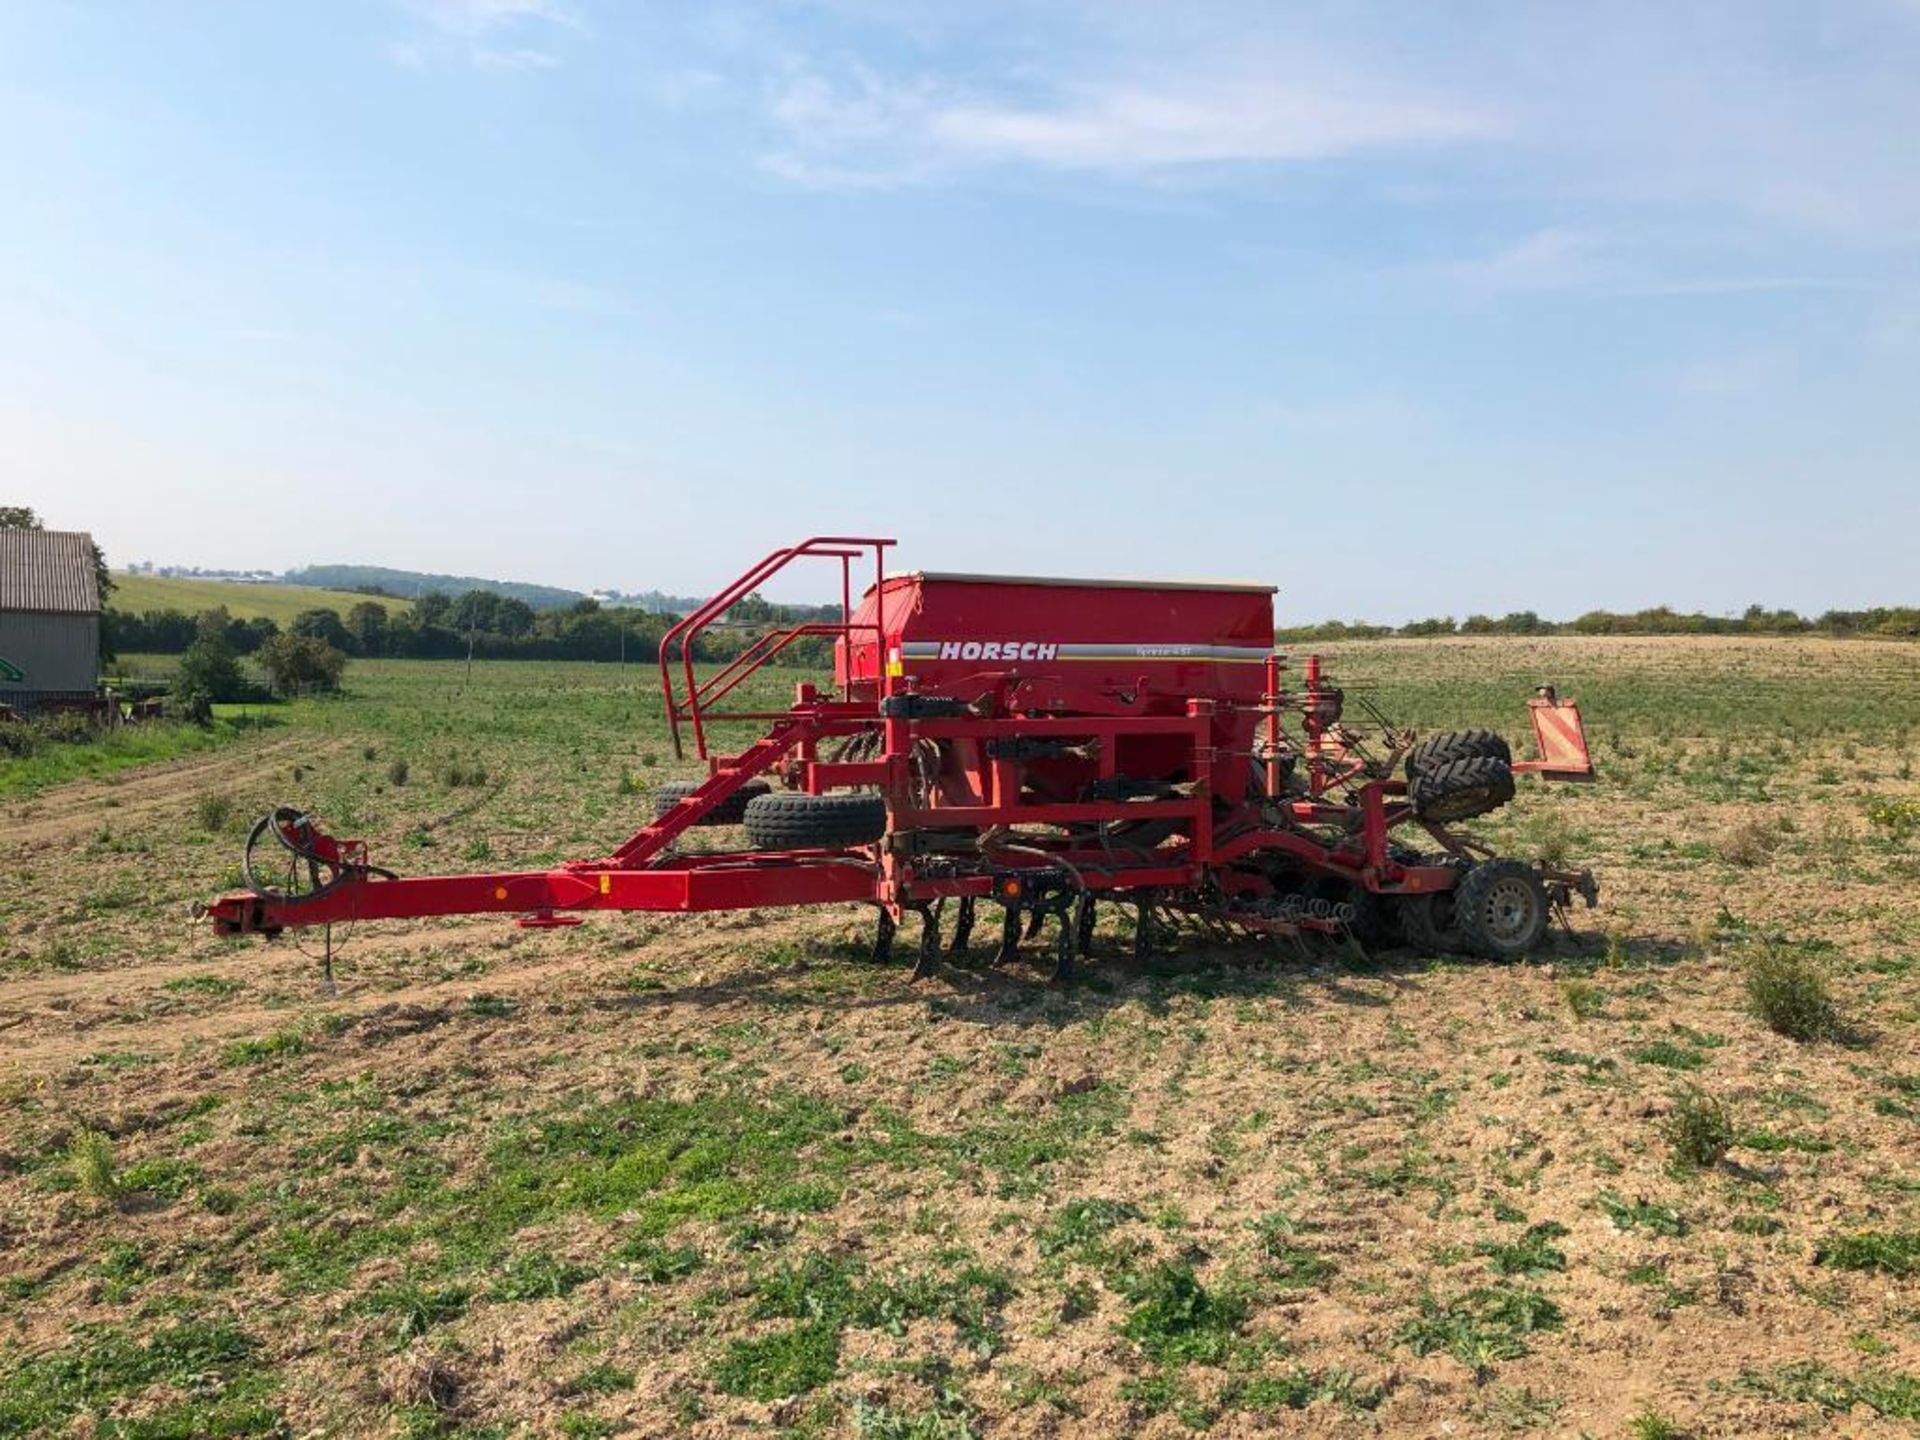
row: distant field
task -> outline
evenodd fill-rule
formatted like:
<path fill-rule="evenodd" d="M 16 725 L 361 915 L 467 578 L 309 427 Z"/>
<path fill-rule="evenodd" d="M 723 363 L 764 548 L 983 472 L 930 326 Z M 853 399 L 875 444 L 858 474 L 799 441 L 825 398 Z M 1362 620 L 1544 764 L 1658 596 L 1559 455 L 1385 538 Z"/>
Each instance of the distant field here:
<path fill-rule="evenodd" d="M 237 620 L 265 616 L 283 625 L 304 610 L 330 607 L 343 615 L 356 604 L 373 598 L 395 615 L 411 609 L 411 600 L 368 596 L 357 593 L 291 585 L 248 584 L 115 573 L 116 589 L 109 601 L 111 608 L 133 613 L 170 608 L 192 614 L 223 604 Z"/>

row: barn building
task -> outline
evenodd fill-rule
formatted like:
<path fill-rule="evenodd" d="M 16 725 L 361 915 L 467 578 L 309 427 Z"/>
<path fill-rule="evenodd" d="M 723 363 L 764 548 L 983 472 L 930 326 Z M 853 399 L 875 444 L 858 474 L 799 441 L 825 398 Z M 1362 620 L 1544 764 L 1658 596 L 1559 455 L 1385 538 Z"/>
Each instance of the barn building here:
<path fill-rule="evenodd" d="M 85 533 L 0 528 L 0 704 L 24 713 L 44 703 L 90 699 L 96 693 L 99 670 L 101 598 L 98 591 L 91 538 Z"/>

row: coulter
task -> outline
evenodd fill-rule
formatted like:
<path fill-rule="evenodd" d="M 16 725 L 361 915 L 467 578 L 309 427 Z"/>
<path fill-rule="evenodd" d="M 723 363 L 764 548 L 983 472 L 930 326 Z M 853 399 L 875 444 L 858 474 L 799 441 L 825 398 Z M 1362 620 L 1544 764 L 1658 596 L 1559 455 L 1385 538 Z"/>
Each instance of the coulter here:
<path fill-rule="evenodd" d="M 403 877 L 372 863 L 365 842 L 331 838 L 310 815 L 286 806 L 259 820 L 247 842 L 248 889 L 218 897 L 207 910 L 219 933 L 275 936 L 288 929 L 408 917 L 499 911 L 530 927 L 569 926 L 600 910 L 689 911 L 837 904 L 877 907 L 876 959 L 887 959 L 904 916 L 919 916 L 916 978 L 934 970 L 943 949 L 966 950 L 982 900 L 1000 907 L 998 960 L 1043 933 L 1059 980 L 1085 951 L 1102 901 L 1133 907 L 1136 952 L 1184 929 L 1229 936 L 1332 936 L 1504 959 L 1530 953 L 1575 896 L 1597 903 L 1593 873 L 1498 855 L 1456 828 L 1511 801 L 1517 774 L 1577 782 L 1594 778 L 1578 707 L 1544 685 L 1526 702 L 1536 754 L 1517 761 L 1501 735 L 1471 728 L 1423 736 L 1395 728 L 1362 700 L 1368 724 L 1350 723 L 1343 694 L 1308 654 L 1297 677 L 1274 647 L 1272 586 L 885 572 L 890 539 L 826 536 L 776 551 L 667 632 L 658 658 L 673 751 L 706 761 L 706 778 L 657 791 L 654 817 L 610 855 L 529 871 Z M 767 630 L 726 664 L 695 672 L 695 639 L 775 574 L 804 559 L 840 566 L 841 619 Z M 739 684 L 799 639 L 833 638 L 833 684 L 800 683 L 785 711 L 727 709 Z M 745 848 L 687 854 L 675 844 L 690 828 L 740 826 Z M 711 743 L 717 723 L 758 724 L 762 738 L 731 755 Z M 854 600 L 855 569 L 871 562 L 872 583 Z"/>

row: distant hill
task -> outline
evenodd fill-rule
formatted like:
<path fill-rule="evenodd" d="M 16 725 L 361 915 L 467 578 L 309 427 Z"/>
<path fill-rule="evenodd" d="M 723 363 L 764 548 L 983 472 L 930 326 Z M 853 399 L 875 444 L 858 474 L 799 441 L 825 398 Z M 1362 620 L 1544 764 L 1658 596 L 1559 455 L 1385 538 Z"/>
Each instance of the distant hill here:
<path fill-rule="evenodd" d="M 412 601 L 303 586 L 114 573 L 115 589 L 108 599 L 109 608 L 135 615 L 151 610 L 178 610 L 192 615 L 222 605 L 235 619 L 270 618 L 283 627 L 302 611 L 319 608 L 331 609 L 344 616 L 355 604 L 372 599 L 396 615 L 410 609 Z"/>
<path fill-rule="evenodd" d="M 583 592 L 523 582 L 502 581 L 476 577 L 426 573 L 368 565 L 330 564 L 308 566 L 287 572 L 282 578 L 287 584 L 348 591 L 376 588 L 392 595 L 416 598 L 433 590 L 455 596 L 470 590 L 480 590 L 520 600 L 539 610 L 569 607 L 584 597 Z"/>

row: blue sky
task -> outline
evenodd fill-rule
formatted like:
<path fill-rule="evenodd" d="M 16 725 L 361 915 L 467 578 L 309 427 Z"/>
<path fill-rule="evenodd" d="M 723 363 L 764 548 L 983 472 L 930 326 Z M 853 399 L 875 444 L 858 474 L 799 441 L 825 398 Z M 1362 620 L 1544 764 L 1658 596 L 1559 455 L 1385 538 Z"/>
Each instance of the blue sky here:
<path fill-rule="evenodd" d="M 335 0 L 331 3 L 41 3 L 0 8 L 0 416 L 7 499 L 96 534 L 115 559 L 239 566 L 346 560 L 592 586 L 708 592 L 770 547 L 816 530 L 892 534 L 912 567 L 1271 579 L 1288 619 L 1644 606 L 1859 605 L 1920 597 L 1920 3 L 1411 4 L 596 3 L 592 0 Z"/>

